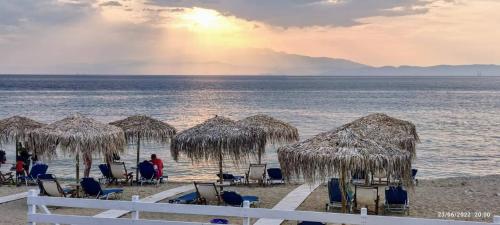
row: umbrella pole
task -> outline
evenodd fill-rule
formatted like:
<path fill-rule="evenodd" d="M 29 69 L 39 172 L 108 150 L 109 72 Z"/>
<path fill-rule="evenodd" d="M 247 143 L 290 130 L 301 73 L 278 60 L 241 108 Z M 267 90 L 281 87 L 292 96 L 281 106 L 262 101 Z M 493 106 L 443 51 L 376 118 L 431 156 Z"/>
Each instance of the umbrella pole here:
<path fill-rule="evenodd" d="M 75 163 L 76 169 L 76 183 L 78 184 L 80 178 L 79 175 L 79 153 L 77 153 L 75 158 L 76 164 Z"/>
<path fill-rule="evenodd" d="M 139 182 L 139 168 L 140 152 L 140 136 L 138 133 L 137 142 L 137 151 L 136 168 L 136 183 L 138 186 Z"/>
<path fill-rule="evenodd" d="M 16 164 L 16 168 L 17 168 L 18 152 L 19 148 L 18 150 L 18 138 L 16 135 L 15 142 L 15 158 L 14 160 Z M 18 174 L 16 170 L 16 182 L 15 182 L 17 186 L 18 180 Z"/>
<path fill-rule="evenodd" d="M 222 151 L 220 148 L 219 153 L 219 173 L 220 177 L 219 178 L 221 186 L 223 183 L 223 167 L 222 169 L 223 163 L 222 165 L 223 158 Z"/>
<path fill-rule="evenodd" d="M 345 213 L 346 211 L 346 200 L 347 202 L 346 196 L 346 192 L 345 188 L 346 186 L 345 182 L 346 172 L 344 167 L 343 166 L 340 178 L 341 188 L 342 204 L 342 213 Z"/>
<path fill-rule="evenodd" d="M 258 153 L 258 164 L 261 164 L 261 155 L 262 153 L 261 148 L 259 148 Z"/>

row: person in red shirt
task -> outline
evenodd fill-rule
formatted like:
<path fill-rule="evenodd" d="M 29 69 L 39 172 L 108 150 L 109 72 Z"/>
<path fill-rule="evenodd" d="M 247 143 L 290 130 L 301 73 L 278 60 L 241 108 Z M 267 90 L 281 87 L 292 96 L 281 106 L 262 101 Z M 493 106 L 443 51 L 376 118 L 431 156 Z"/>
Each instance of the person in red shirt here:
<path fill-rule="evenodd" d="M 161 179 L 163 176 L 163 167 L 164 167 L 163 163 L 161 159 L 157 158 L 156 154 L 152 154 L 151 157 L 151 162 L 154 166 L 156 174 L 156 178 L 159 179 Z"/>

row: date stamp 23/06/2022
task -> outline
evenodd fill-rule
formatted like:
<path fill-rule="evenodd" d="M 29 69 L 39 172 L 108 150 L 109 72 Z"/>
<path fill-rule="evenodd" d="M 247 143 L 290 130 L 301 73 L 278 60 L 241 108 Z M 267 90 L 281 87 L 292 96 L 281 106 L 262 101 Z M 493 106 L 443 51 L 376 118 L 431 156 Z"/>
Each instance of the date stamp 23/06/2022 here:
<path fill-rule="evenodd" d="M 492 214 L 491 212 L 485 212 L 477 211 L 479 212 L 461 211 L 450 211 L 446 212 L 437 212 L 438 214 L 438 218 L 489 218 L 493 215 Z"/>

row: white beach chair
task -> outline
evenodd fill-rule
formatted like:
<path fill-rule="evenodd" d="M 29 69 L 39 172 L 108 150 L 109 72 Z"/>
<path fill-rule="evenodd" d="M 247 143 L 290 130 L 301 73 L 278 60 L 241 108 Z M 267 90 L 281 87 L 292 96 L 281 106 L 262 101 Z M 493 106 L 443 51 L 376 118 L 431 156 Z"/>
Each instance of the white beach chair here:
<path fill-rule="evenodd" d="M 389 185 L 389 181 L 390 181 L 388 174 L 384 171 L 379 171 L 372 174 L 371 184 L 384 184 Z"/>
<path fill-rule="evenodd" d="M 38 179 L 38 183 L 40 190 L 41 195 L 45 195 L 53 197 L 71 197 L 71 194 L 70 194 L 73 190 L 66 188 L 67 189 L 62 188 L 58 181 L 57 180 L 54 176 L 50 174 L 46 174 L 41 178 Z"/>
<path fill-rule="evenodd" d="M 221 201 L 219 193 L 215 184 L 216 183 L 200 183 L 194 182 L 194 185 L 199 199 L 199 203 L 204 204 L 208 204 L 214 202 L 218 203 L 219 205 Z"/>
<path fill-rule="evenodd" d="M 114 181 L 118 182 L 120 180 L 124 180 L 127 184 L 130 180 L 131 183 L 133 179 L 133 174 L 132 172 L 128 173 L 124 162 L 113 162 L 109 164 L 109 168 Z"/>
<path fill-rule="evenodd" d="M 266 169 L 266 164 L 250 164 L 248 172 L 246 174 L 246 183 L 249 184 L 251 180 L 252 181 L 258 181 L 256 182 L 263 185 L 264 183 L 265 185 Z"/>

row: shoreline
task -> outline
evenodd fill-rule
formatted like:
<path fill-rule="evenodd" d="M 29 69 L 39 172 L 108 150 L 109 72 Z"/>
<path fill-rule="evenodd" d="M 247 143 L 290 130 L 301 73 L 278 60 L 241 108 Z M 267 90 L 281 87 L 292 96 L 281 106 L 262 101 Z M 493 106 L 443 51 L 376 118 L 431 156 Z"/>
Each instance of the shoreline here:
<path fill-rule="evenodd" d="M 413 191 L 409 189 L 410 201 L 410 217 L 460 220 L 492 222 L 494 215 L 500 215 L 500 175 L 487 175 L 485 176 L 459 177 L 432 179 L 419 179 L 419 185 L 415 187 Z M 254 195 L 259 196 L 261 202 L 259 208 L 271 208 L 276 204 L 287 194 L 299 185 L 295 183 L 291 184 L 261 187 L 255 186 L 231 186 L 226 190 L 233 190 L 245 195 Z M 25 199 L 0 204 L 0 224 L 25 224 L 27 208 Z M 121 199 L 125 201 L 130 200 L 132 195 L 139 195 L 141 199 L 153 194 L 187 184 L 192 182 L 168 182 L 157 187 L 151 186 L 124 186 L 125 191 Z M 325 184 L 314 190 L 296 210 L 324 212 L 324 207 L 329 198 Z M 140 217 L 145 219 L 176 220 L 199 222 L 206 222 L 214 216 L 202 216 L 156 213 L 149 213 L 143 212 Z M 104 210 L 65 208 L 49 208 L 54 213 L 92 216 Z M 19 187 L 4 185 L 0 187 L 0 196 L 17 193 L 38 188 L 37 186 Z M 445 213 L 470 213 L 471 217 L 460 216 Z M 241 219 L 230 219 L 230 223 L 239 224 Z M 478 212 L 491 215 L 488 217 L 477 217 Z M 296 221 L 286 221 L 282 224 L 289 225 L 296 224 Z M 399 214 L 385 214 L 389 216 L 402 216 Z M 159 202 L 165 203 L 173 197 Z"/>

